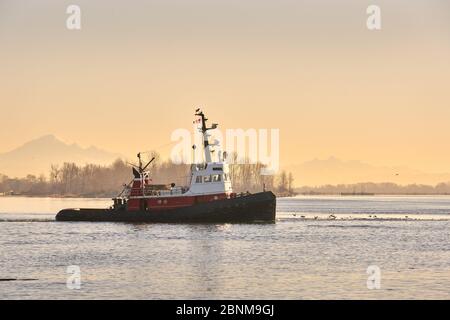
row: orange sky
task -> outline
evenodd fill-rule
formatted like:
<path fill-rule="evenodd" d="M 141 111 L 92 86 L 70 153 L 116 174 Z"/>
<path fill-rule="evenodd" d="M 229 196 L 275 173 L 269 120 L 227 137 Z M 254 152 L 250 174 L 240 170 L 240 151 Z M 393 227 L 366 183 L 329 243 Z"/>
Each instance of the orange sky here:
<path fill-rule="evenodd" d="M 86 146 L 93 145 L 130 156 L 139 150 L 147 150 L 169 142 L 171 132 L 177 128 L 191 128 L 194 107 L 202 106 L 211 120 L 219 122 L 222 128 L 280 128 L 281 165 L 291 165 L 315 158 L 334 157 L 359 160 L 382 166 L 403 165 L 428 172 L 450 172 L 450 142 L 450 5 L 447 0 L 349 1 L 315 0 L 301 1 L 212 0 L 107 1 L 46 1 L 0 0 L 0 103 L 2 124 L 0 130 L 0 153 L 11 150 L 24 142 L 51 132 L 67 141 Z M 68 31 L 65 26 L 65 8 L 72 3 L 80 5 L 82 12 L 82 31 Z M 376 3 L 382 8 L 382 31 L 370 32 L 365 27 L 367 5 Z"/>

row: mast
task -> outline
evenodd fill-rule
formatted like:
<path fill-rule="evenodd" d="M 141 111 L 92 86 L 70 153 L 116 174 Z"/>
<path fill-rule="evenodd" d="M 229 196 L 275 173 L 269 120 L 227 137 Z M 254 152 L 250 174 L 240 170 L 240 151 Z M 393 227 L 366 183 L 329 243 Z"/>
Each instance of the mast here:
<path fill-rule="evenodd" d="M 142 190 L 142 195 L 145 195 L 145 185 L 146 179 L 150 178 L 149 177 L 149 172 L 145 171 L 150 164 L 155 160 L 155 157 L 152 157 L 152 158 L 144 167 L 141 156 L 141 152 L 140 151 L 137 155 L 138 161 L 138 166 L 137 166 L 133 164 L 129 164 L 133 167 L 133 171 L 134 179 L 140 179 L 140 186 Z"/>
<path fill-rule="evenodd" d="M 212 162 L 211 155 L 211 153 L 209 141 L 209 137 L 208 130 L 212 130 L 217 128 L 218 124 L 213 123 L 211 127 L 208 128 L 206 124 L 207 119 L 204 114 L 200 109 L 196 109 L 196 111 L 195 115 L 201 117 L 201 127 L 200 129 L 202 133 L 203 137 L 203 142 L 205 158 L 206 163 L 208 163 Z"/>

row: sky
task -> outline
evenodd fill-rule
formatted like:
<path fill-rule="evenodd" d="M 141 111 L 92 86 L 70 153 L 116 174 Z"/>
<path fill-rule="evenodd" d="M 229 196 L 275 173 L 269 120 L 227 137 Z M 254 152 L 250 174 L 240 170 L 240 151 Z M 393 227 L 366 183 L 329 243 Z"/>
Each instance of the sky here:
<path fill-rule="evenodd" d="M 376 166 L 405 166 L 426 172 L 450 172 L 450 3 L 446 0 L 257 0 L 200 0 L 98 1 L 0 0 L 0 154 L 42 135 L 53 134 L 68 142 L 88 146 L 92 145 L 131 156 L 140 150 L 149 150 L 168 143 L 172 132 L 179 128 L 192 129 L 193 110 L 200 105 L 211 120 L 219 123 L 221 128 L 280 128 L 280 161 L 282 166 L 294 165 L 316 158 L 335 157 L 346 160 L 360 160 Z M 382 30 L 369 31 L 366 26 L 366 9 L 371 3 L 381 7 Z M 71 3 L 81 7 L 81 30 L 68 30 L 66 9 Z"/>

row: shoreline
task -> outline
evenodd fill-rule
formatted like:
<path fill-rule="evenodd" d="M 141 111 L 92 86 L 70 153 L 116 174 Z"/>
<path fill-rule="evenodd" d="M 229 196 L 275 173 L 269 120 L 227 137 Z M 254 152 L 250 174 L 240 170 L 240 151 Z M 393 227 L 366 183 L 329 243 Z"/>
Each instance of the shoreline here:
<path fill-rule="evenodd" d="M 293 198 L 301 196 L 329 196 L 346 198 L 361 197 L 368 197 L 391 196 L 450 196 L 450 193 L 390 193 L 370 194 L 366 195 L 356 194 L 348 194 L 322 193 L 316 193 L 312 194 L 306 193 L 300 193 L 291 195 L 282 194 L 276 195 L 278 199 L 279 198 Z M 94 196 L 90 195 L 50 195 L 52 194 L 44 195 L 46 194 L 41 195 L 35 194 L 31 195 L 27 194 L 1 195 L 0 193 L 0 198 L 41 198 L 64 199 L 111 199 L 115 196 L 113 195 L 96 195 Z"/>

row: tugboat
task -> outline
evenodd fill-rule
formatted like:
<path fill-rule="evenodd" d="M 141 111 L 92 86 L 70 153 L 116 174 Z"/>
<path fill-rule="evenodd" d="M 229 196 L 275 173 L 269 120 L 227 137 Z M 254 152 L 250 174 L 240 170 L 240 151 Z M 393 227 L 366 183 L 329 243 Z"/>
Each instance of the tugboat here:
<path fill-rule="evenodd" d="M 204 162 L 191 165 L 190 186 L 186 187 L 177 186 L 173 183 L 169 185 L 160 185 L 152 184 L 150 173 L 147 169 L 154 159 L 143 165 L 140 152 L 138 155 L 139 165 L 132 168 L 134 178 L 117 197 L 113 198 L 113 206 L 106 209 L 63 209 L 56 216 L 56 221 L 124 222 L 184 223 L 229 223 L 274 222 L 276 215 L 276 197 L 270 190 L 252 194 L 248 193 L 234 193 L 225 152 L 219 154 L 218 161 L 212 161 L 212 151 L 208 131 L 217 128 L 217 124 L 207 127 L 207 119 L 201 110 L 197 108 L 195 115 L 199 117 L 197 122 L 202 124 L 199 129 L 203 136 Z"/>

